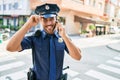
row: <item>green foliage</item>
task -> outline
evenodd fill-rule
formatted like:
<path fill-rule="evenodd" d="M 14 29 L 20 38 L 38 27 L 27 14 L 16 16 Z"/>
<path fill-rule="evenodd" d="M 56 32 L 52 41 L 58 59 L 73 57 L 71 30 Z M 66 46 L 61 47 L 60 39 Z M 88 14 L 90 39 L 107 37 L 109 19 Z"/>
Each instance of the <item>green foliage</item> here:
<path fill-rule="evenodd" d="M 23 20 L 19 20 L 21 21 L 19 22 L 20 26 L 23 26 L 25 22 Z"/>
<path fill-rule="evenodd" d="M 3 23 L 3 20 L 0 20 L 0 25 L 4 24 Z"/>
<path fill-rule="evenodd" d="M 11 25 L 9 26 L 2 25 L 1 27 L 0 25 L 1 30 L 2 29 L 10 28 L 10 30 L 15 30 L 16 31 L 20 29 L 22 27 L 18 26 L 15 27 Z"/>
<path fill-rule="evenodd" d="M 13 29 L 16 31 L 17 31 L 22 27 L 18 26 L 17 26 Z"/>
<path fill-rule="evenodd" d="M 9 27 L 7 26 L 4 25 L 0 26 L 1 29 L 4 29 Z"/>
<path fill-rule="evenodd" d="M 14 30 L 17 31 L 22 27 L 18 26 L 14 27 L 15 26 L 10 26 L 10 30 Z"/>
<path fill-rule="evenodd" d="M 81 33 L 82 34 L 88 33 L 88 31 L 84 30 L 82 30 Z"/>
<path fill-rule="evenodd" d="M 89 25 L 89 29 L 91 30 L 95 30 L 96 29 L 95 25 Z"/>

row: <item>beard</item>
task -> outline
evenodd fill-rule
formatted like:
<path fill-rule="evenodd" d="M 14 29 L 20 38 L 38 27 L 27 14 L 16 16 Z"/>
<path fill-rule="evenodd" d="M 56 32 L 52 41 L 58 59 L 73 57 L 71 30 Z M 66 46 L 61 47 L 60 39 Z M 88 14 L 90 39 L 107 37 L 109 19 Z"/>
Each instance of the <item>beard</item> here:
<path fill-rule="evenodd" d="M 44 30 L 49 34 L 53 34 L 55 29 L 55 25 L 46 25 L 48 26 L 44 26 Z"/>
<path fill-rule="evenodd" d="M 52 30 L 53 32 L 56 26 L 54 25 L 56 24 L 52 25 L 48 25 L 44 27 L 48 28 L 48 27 L 52 28 Z"/>

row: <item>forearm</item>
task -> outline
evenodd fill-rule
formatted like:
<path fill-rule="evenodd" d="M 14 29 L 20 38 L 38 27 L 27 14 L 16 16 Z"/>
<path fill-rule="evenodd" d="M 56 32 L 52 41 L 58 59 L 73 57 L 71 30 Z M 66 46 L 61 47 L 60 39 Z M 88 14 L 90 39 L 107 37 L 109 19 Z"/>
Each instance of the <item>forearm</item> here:
<path fill-rule="evenodd" d="M 19 50 L 21 46 L 21 42 L 24 36 L 30 28 L 30 27 L 29 23 L 25 23 L 20 29 L 19 31 L 18 31 L 12 36 L 7 45 L 6 48 L 8 51 L 18 51 Z"/>
<path fill-rule="evenodd" d="M 66 36 L 63 37 L 63 38 L 66 45 L 69 51 L 70 56 L 75 59 L 78 60 L 82 59 L 81 58 L 81 52 L 79 48 L 74 45 L 70 39 Z"/>

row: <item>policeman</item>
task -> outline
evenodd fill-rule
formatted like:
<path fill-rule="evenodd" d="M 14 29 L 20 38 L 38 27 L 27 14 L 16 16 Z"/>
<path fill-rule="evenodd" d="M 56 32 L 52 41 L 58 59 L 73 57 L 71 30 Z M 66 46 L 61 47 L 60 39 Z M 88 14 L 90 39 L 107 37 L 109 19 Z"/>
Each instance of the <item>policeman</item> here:
<path fill-rule="evenodd" d="M 77 60 L 80 60 L 81 56 L 81 52 L 79 48 L 75 46 L 71 40 L 70 40 L 65 32 L 65 30 L 63 26 L 58 22 L 56 20 L 57 15 L 60 10 L 58 6 L 55 4 L 42 4 L 44 5 L 37 6 L 35 10 L 35 13 L 38 15 L 34 15 L 30 16 L 30 17 L 27 22 L 23 25 L 21 29 L 15 33 L 9 41 L 6 48 L 7 48 L 8 51 L 21 51 L 27 49 L 32 49 L 33 58 L 34 60 L 33 65 L 33 69 L 32 69 L 35 75 L 33 80 L 61 80 L 62 74 L 63 65 L 64 57 L 64 50 L 73 58 Z M 39 22 L 43 26 L 43 30 L 42 30 L 40 35 L 36 37 L 37 36 L 25 36 L 28 30 L 37 25 Z"/>

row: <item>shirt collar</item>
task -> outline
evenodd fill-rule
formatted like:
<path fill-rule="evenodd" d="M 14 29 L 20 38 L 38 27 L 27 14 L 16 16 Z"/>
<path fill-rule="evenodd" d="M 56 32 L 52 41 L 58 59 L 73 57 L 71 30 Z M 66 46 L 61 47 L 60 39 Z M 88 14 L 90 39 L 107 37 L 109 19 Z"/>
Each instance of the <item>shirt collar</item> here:
<path fill-rule="evenodd" d="M 42 37 L 45 39 L 47 36 L 47 32 L 46 34 L 45 30 L 42 30 Z M 55 29 L 54 34 L 57 38 L 60 38 L 60 34 L 59 36 L 57 29 L 56 31 Z"/>

